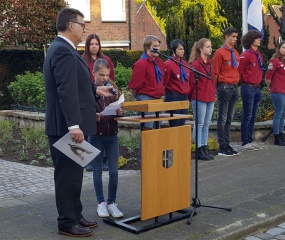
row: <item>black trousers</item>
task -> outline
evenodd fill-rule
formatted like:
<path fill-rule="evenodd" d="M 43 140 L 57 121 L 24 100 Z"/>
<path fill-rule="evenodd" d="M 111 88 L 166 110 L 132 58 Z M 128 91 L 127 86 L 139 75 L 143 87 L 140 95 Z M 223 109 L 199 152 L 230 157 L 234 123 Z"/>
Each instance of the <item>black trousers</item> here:
<path fill-rule="evenodd" d="M 58 212 L 58 228 L 69 228 L 77 224 L 79 219 L 83 218 L 82 213 L 83 208 L 80 199 L 82 186 L 83 176 L 83 168 L 51 145 L 61 138 L 61 136 L 48 136 L 49 143 L 51 155 L 53 161 L 54 169 L 55 167 L 54 174 L 55 192 L 56 204 Z"/>

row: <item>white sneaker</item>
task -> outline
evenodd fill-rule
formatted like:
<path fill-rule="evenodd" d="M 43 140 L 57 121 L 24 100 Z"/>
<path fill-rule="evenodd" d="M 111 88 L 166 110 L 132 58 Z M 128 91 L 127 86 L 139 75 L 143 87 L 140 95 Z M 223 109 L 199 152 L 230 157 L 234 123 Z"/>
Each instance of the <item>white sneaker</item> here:
<path fill-rule="evenodd" d="M 109 212 L 107 208 L 107 203 L 105 202 L 101 202 L 103 203 L 98 204 L 97 208 L 97 212 L 99 217 L 109 217 Z"/>
<path fill-rule="evenodd" d="M 242 146 L 242 148 L 246 150 L 251 150 L 256 151 L 261 149 L 252 143 L 249 143 Z"/>
<path fill-rule="evenodd" d="M 262 146 L 261 148 L 258 144 L 252 142 L 252 144 L 255 148 L 255 150 L 262 150 Z"/>
<path fill-rule="evenodd" d="M 111 215 L 116 218 L 119 218 L 124 216 L 124 214 L 118 209 L 117 204 L 113 203 L 112 204 L 108 204 L 107 207 L 108 210 Z"/>

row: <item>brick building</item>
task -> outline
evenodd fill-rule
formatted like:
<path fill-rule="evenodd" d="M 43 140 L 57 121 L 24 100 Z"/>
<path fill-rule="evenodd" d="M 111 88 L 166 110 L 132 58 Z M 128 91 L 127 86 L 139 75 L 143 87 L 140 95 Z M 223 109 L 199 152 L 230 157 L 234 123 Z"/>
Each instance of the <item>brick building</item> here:
<path fill-rule="evenodd" d="M 143 40 L 146 35 L 155 35 L 159 37 L 161 41 L 161 49 L 166 50 L 167 48 L 165 35 L 147 8 L 144 4 L 137 5 L 135 0 L 67 0 L 71 7 L 76 8 L 83 12 L 85 16 L 86 28 L 86 36 L 92 33 L 96 33 L 100 38 L 102 47 L 106 49 L 140 50 L 143 50 Z M 78 47 L 83 47 L 85 42 L 82 42 Z"/>
<path fill-rule="evenodd" d="M 270 36 L 269 37 L 269 41 L 268 48 L 271 49 L 275 49 L 274 41 L 278 43 L 281 37 L 281 35 L 279 31 L 280 29 L 279 25 L 277 24 L 274 18 L 275 17 L 280 23 L 282 18 L 282 14 L 281 10 L 282 6 L 280 5 L 273 5 L 268 7 L 270 8 L 266 13 L 264 17 L 265 25 L 265 26 L 269 26 L 269 32 Z"/>

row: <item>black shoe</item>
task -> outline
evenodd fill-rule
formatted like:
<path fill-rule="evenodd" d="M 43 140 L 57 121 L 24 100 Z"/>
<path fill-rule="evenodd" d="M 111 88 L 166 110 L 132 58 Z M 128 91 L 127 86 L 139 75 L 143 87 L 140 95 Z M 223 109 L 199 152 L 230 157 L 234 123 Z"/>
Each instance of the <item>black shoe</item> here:
<path fill-rule="evenodd" d="M 239 155 L 240 153 L 235 150 L 229 145 L 228 146 L 227 144 L 226 149 L 233 153 L 233 155 Z"/>
<path fill-rule="evenodd" d="M 89 221 L 83 218 L 79 220 L 79 224 L 84 227 L 87 228 L 93 228 L 97 227 L 97 222 L 94 220 Z"/>
<path fill-rule="evenodd" d="M 209 156 L 212 161 L 214 158 L 213 156 L 209 154 L 208 149 L 208 148 L 205 144 L 203 147 L 202 145 L 204 153 L 208 156 Z"/>
<path fill-rule="evenodd" d="M 59 228 L 58 233 L 62 235 L 65 235 L 73 237 L 86 237 L 91 236 L 93 232 L 89 229 L 81 226 L 80 225 L 76 225 L 70 228 L 64 229 L 66 228 Z"/>
<path fill-rule="evenodd" d="M 285 146 L 285 141 L 284 143 L 282 133 L 280 134 L 274 134 L 275 138 L 274 144 L 277 145 L 281 146 Z"/>
<path fill-rule="evenodd" d="M 218 152 L 218 155 L 225 156 L 234 156 L 234 153 L 228 149 L 226 148 L 220 148 Z"/>
<path fill-rule="evenodd" d="M 211 160 L 210 156 L 206 155 L 204 151 L 203 147 L 199 147 L 197 150 L 196 155 L 197 153 L 197 158 L 200 160 Z"/>
<path fill-rule="evenodd" d="M 91 172 L 93 171 L 93 167 L 91 163 L 87 164 L 85 167 L 86 171 Z"/>

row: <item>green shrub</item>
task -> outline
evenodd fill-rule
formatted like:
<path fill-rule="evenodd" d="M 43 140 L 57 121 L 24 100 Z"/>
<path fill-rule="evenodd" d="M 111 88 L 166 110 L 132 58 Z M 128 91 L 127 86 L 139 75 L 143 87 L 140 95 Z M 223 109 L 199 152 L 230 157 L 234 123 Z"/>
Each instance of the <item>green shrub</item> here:
<path fill-rule="evenodd" d="M 17 104 L 28 106 L 34 106 L 40 108 L 45 108 L 45 93 L 44 84 L 43 73 L 39 72 L 32 73 L 26 70 L 25 74 L 16 76 L 16 81 L 11 83 L 8 87 L 9 90 L 13 98 Z"/>
<path fill-rule="evenodd" d="M 35 159 L 30 162 L 31 165 L 37 165 L 38 161 L 45 162 L 48 164 L 51 164 L 50 157 L 49 146 L 47 137 L 45 134 L 45 129 L 42 127 L 25 127 L 21 129 L 22 138 L 24 141 L 24 143 L 22 147 L 23 149 L 21 157 L 22 160 L 28 160 L 31 153 L 38 159 L 36 161 Z"/>
<path fill-rule="evenodd" d="M 1 122 L 0 120 L 0 146 L 4 146 L 8 144 L 13 140 L 13 136 L 12 132 L 13 126 L 10 121 L 6 120 L 2 120 Z"/>
<path fill-rule="evenodd" d="M 267 87 L 264 87 L 262 90 L 262 100 L 261 102 L 258 110 L 257 121 L 264 121 L 273 119 L 274 112 L 273 103 L 271 98 L 270 93 Z"/>
<path fill-rule="evenodd" d="M 27 146 L 34 146 L 34 144 L 37 144 L 42 143 L 45 141 L 47 141 L 47 138 L 45 134 L 45 129 L 42 127 L 25 127 L 21 129 L 22 137 L 24 141 L 25 141 Z"/>
<path fill-rule="evenodd" d="M 128 161 L 127 159 L 121 156 L 120 156 L 118 160 L 118 167 L 119 169 L 123 167 Z"/>
<path fill-rule="evenodd" d="M 219 146 L 218 142 L 214 139 L 210 137 L 209 137 L 207 142 L 208 148 L 209 150 L 213 151 L 217 151 L 219 147 Z M 191 152 L 195 152 L 196 148 L 196 147 L 195 143 L 192 143 L 191 146 Z"/>
<path fill-rule="evenodd" d="M 116 85 L 117 85 L 119 89 L 125 88 L 127 87 L 131 77 L 132 73 L 132 70 L 129 66 L 128 68 L 123 66 L 122 64 L 118 62 L 115 68 L 115 73 Z"/>
<path fill-rule="evenodd" d="M 140 134 L 137 135 L 130 138 L 126 138 L 123 136 L 118 136 L 119 142 L 120 145 L 125 146 L 128 150 L 129 153 L 131 153 L 135 151 L 138 147 L 138 143 L 139 143 L 141 136 L 140 138 Z"/>

